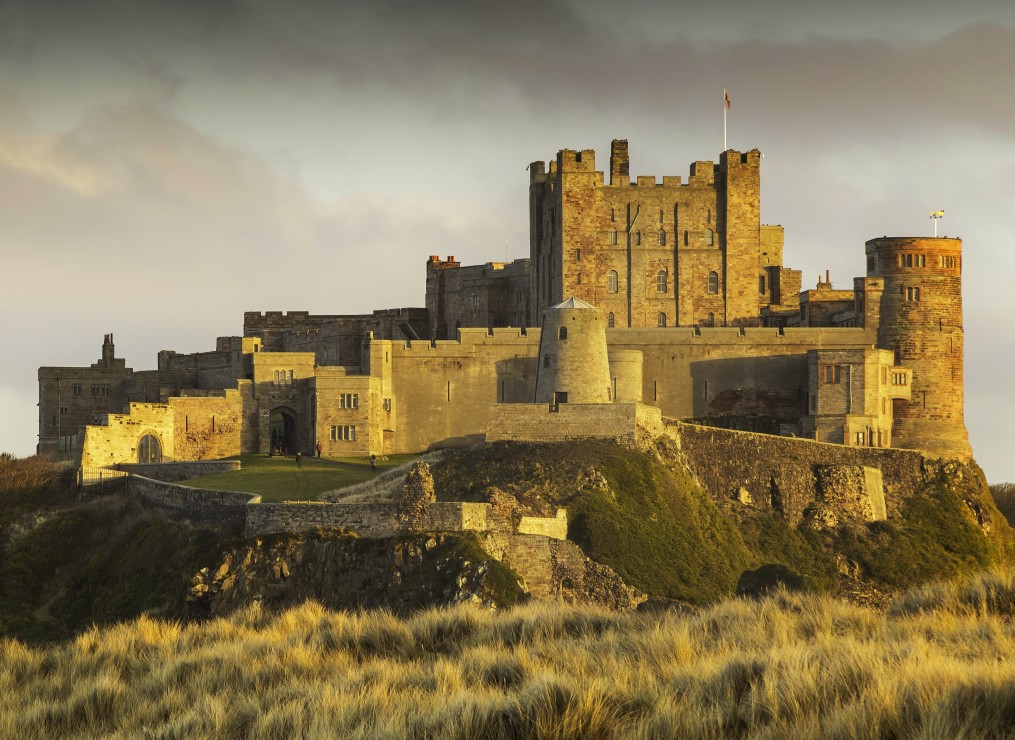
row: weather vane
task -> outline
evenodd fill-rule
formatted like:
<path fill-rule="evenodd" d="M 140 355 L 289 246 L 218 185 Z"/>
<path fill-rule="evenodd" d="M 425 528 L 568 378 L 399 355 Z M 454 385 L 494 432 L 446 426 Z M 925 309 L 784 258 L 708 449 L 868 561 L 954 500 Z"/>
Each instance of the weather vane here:
<path fill-rule="evenodd" d="M 936 238 L 938 235 L 938 221 L 944 217 L 944 210 L 939 210 L 930 212 L 930 217 L 934 223 L 934 237 Z"/>

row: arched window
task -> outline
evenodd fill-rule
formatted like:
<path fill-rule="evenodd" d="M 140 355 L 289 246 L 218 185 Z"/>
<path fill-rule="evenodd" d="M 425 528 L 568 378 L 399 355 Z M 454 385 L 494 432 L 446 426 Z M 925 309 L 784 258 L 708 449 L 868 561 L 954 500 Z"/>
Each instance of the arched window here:
<path fill-rule="evenodd" d="M 609 312 L 607 318 L 607 325 L 610 329 L 615 327 L 615 316 L 613 312 Z"/>
<path fill-rule="evenodd" d="M 275 385 L 281 385 L 281 371 L 276 369 L 273 375 L 273 381 Z"/>
<path fill-rule="evenodd" d="M 658 272 L 656 278 L 656 288 L 657 292 L 662 293 L 667 293 L 667 272 L 664 270 Z"/>
<path fill-rule="evenodd" d="M 563 326 L 559 328 L 558 339 L 562 341 L 567 339 L 567 327 Z"/>
<path fill-rule="evenodd" d="M 666 232 L 663 230 L 659 230 L 658 235 L 658 246 L 666 246 Z"/>
<path fill-rule="evenodd" d="M 714 271 L 709 272 L 707 282 L 707 292 L 710 294 L 717 294 L 719 286 L 718 279 L 718 274 Z"/>
<path fill-rule="evenodd" d="M 657 327 L 665 327 L 667 324 L 666 314 L 663 312 L 659 312 L 657 318 Z"/>
<path fill-rule="evenodd" d="M 712 229 L 706 229 L 703 236 L 704 246 L 712 246 L 714 243 L 714 235 Z"/>
<path fill-rule="evenodd" d="M 612 270 L 607 273 L 607 290 L 611 293 L 617 293 L 619 290 L 619 276 L 617 271 Z"/>
<path fill-rule="evenodd" d="M 162 459 L 161 445 L 158 439 L 154 435 L 146 434 L 139 440 L 137 450 L 139 463 L 160 463 Z"/>

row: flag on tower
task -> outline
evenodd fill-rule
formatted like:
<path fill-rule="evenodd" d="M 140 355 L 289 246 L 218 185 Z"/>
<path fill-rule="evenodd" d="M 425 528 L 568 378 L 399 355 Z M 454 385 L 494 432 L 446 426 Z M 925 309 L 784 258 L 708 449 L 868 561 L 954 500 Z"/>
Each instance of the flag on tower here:
<path fill-rule="evenodd" d="M 731 107 L 731 102 L 726 89 L 724 89 L 724 97 L 725 107 L 728 109 L 732 108 Z"/>

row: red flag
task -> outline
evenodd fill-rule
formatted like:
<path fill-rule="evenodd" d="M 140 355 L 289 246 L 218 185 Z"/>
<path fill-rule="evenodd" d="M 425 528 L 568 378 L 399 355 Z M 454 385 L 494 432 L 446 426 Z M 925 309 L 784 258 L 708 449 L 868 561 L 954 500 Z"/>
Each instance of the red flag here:
<path fill-rule="evenodd" d="M 726 90 L 724 88 L 724 99 L 726 108 L 729 109 L 731 108 L 731 102 Z"/>

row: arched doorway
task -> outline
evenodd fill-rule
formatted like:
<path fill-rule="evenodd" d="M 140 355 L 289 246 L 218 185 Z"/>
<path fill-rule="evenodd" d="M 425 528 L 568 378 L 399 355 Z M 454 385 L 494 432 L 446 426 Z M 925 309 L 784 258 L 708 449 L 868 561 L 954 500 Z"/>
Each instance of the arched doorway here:
<path fill-rule="evenodd" d="M 162 459 L 162 453 L 161 444 L 157 437 L 151 434 L 147 434 L 142 436 L 138 443 L 137 450 L 138 463 L 161 463 Z"/>
<path fill-rule="evenodd" d="M 273 452 L 281 452 L 281 454 L 293 454 L 297 451 L 299 443 L 297 428 L 297 416 L 293 410 L 285 408 L 278 408 L 271 411 L 269 430 L 269 438 L 271 442 L 271 448 Z"/>

